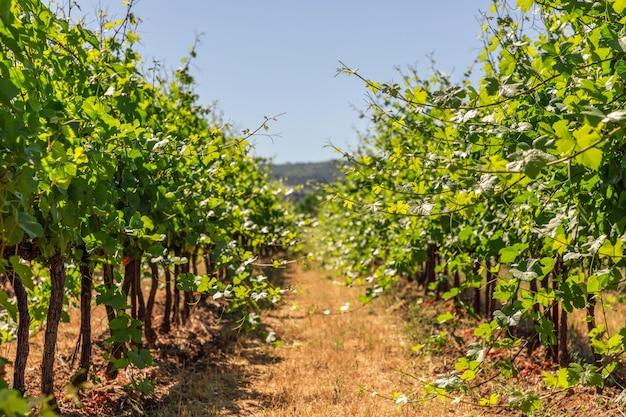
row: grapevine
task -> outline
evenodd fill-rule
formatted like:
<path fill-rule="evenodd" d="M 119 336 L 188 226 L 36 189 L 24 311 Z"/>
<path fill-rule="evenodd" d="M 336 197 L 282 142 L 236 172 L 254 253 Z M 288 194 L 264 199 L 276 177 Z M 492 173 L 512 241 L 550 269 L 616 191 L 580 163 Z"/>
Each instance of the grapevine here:
<path fill-rule="evenodd" d="M 483 17 L 484 49 L 477 59 L 482 66 L 478 84 L 468 77 L 457 83 L 441 71 L 426 79 L 413 69 L 404 74 L 402 84 L 377 82 L 343 64 L 339 72 L 363 81 L 370 94 L 371 133 L 354 153 L 344 152 L 346 181 L 328 194 L 328 204 L 322 205 L 320 257 L 332 269 L 345 271 L 348 284 L 367 286 L 364 302 L 374 298 L 400 278 L 413 282 L 431 296 L 453 301 L 459 310 L 481 318 L 467 351 L 445 375 L 426 384 L 426 394 L 446 398 L 460 392 L 472 397 L 477 406 L 512 407 L 529 414 L 541 406 L 540 396 L 533 391 L 495 391 L 481 398 L 478 388 L 490 380 L 508 381 L 518 376 L 516 361 L 522 352 L 533 352 L 542 344 L 545 348 L 545 360 L 560 367 L 555 371 L 546 370 L 543 376 L 546 388 L 558 392 L 578 386 L 622 385 L 626 329 L 611 327 L 595 309 L 607 307 L 623 287 L 623 246 L 626 236 L 623 211 L 624 133 L 624 1 L 591 2 L 518 0 L 515 6 L 506 1 L 495 0 Z M 568 348 L 568 327 L 581 310 L 592 356 L 584 361 L 574 361 Z M 459 312 L 440 316 L 441 323 L 454 319 Z M 488 354 L 497 349 L 509 353 L 490 359 Z"/>
<path fill-rule="evenodd" d="M 171 75 L 142 73 L 140 55 L 132 48 L 139 38 L 131 1 L 124 19 L 103 23 L 98 34 L 53 12 L 39 0 L 8 0 L 0 2 L 0 271 L 6 289 L 15 292 L 15 300 L 3 295 L 0 302 L 18 324 L 18 330 L 3 339 L 18 338 L 12 389 L 3 380 L 2 387 L 10 401 L 0 405 L 4 412 L 26 413 L 28 392 L 23 379 L 29 350 L 29 329 L 46 321 L 41 376 L 42 412 L 58 409 L 56 394 L 61 382 L 55 379 L 54 366 L 59 323 L 69 305 L 78 303 L 81 313 L 79 366 L 70 382 L 80 389 L 92 374 L 90 314 L 93 302 L 105 306 L 110 328 L 107 376 L 111 377 L 125 367 L 145 368 L 154 362 L 148 349 L 158 339 L 153 309 L 161 277 L 165 276 L 166 314 L 158 330 L 165 332 L 188 323 L 193 305 L 202 297 L 226 298 L 230 310 L 239 316 L 243 327 L 252 328 L 262 299 L 279 301 L 282 289 L 256 276 L 255 263 L 260 257 L 276 257 L 280 251 L 296 243 L 290 215 L 280 200 L 280 189 L 271 184 L 259 161 L 249 156 L 248 135 L 238 137 L 213 114 L 213 108 L 199 105 L 188 63 L 196 56 L 195 45 L 181 67 Z M 151 271 L 151 287 L 147 301 L 142 289 L 143 272 Z M 146 381 L 133 381 L 133 386 L 146 388 Z M 204 273 L 198 273 L 198 264 L 204 264 Z"/>

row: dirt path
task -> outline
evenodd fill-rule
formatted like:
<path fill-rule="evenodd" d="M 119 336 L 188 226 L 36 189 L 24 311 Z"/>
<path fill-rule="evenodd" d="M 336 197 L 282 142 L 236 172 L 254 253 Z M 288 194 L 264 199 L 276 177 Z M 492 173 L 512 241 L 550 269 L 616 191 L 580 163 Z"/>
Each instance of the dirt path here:
<path fill-rule="evenodd" d="M 417 389 L 416 383 L 401 372 L 415 375 L 415 367 L 428 368 L 422 359 L 411 357 L 410 343 L 404 331 L 405 324 L 392 305 L 381 300 L 366 306 L 359 305 L 358 297 L 364 289 L 346 287 L 317 270 L 306 271 L 302 266 L 294 266 L 288 271 L 286 284 L 292 288 L 281 307 L 267 313 L 264 319 L 268 326 L 267 330 L 275 332 L 280 341 L 277 347 L 260 342 L 248 342 L 236 350 L 236 355 L 228 359 L 221 378 L 230 379 L 199 390 L 196 383 L 182 391 L 205 394 L 189 398 L 176 409 L 177 415 L 260 416 L 373 416 L 446 415 L 444 409 L 417 409 L 415 405 L 401 406 L 383 396 L 390 396 L 396 391 Z M 346 313 L 341 313 L 341 307 L 346 307 L 350 303 Z M 213 403 L 209 410 L 207 402 Z"/>

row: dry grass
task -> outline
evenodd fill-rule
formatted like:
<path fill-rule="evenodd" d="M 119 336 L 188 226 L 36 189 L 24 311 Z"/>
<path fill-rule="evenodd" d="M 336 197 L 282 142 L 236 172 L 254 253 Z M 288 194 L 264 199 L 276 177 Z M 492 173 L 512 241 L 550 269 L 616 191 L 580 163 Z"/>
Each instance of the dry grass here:
<path fill-rule="evenodd" d="M 55 388 L 61 391 L 75 371 L 72 361 L 78 362 L 78 358 L 74 358 L 78 340 L 80 320 L 79 311 L 75 309 L 70 309 L 70 322 L 62 322 L 59 327 L 55 360 Z M 26 372 L 26 381 L 29 395 L 37 395 L 39 391 L 39 382 L 41 362 L 43 350 L 45 327 L 41 327 L 30 339 L 30 349 Z M 108 323 L 104 306 L 92 306 L 92 333 L 101 340 L 108 331 Z M 16 341 L 0 345 L 0 356 L 13 360 L 16 353 Z M 6 369 L 9 383 L 12 383 L 13 370 L 10 364 Z"/>
<path fill-rule="evenodd" d="M 281 305 L 265 314 L 266 332 L 274 331 L 280 340 L 275 346 L 255 337 L 242 337 L 232 330 L 235 325 L 215 309 L 200 306 L 194 310 L 192 323 L 186 329 L 177 329 L 170 336 L 161 335 L 157 347 L 151 350 L 156 365 L 147 369 L 121 372 L 116 380 L 105 380 L 102 341 L 109 334 L 106 316 L 103 306 L 94 307 L 92 319 L 94 338 L 94 372 L 102 381 L 81 392 L 82 409 L 76 405 L 63 389 L 77 368 L 71 361 L 78 337 L 79 319 L 77 311 L 71 312 L 71 323 L 61 323 L 55 365 L 57 398 L 64 416 L 116 416 L 147 415 L 163 417 L 179 416 L 437 416 L 450 413 L 443 403 L 397 405 L 391 397 L 394 392 L 408 393 L 418 390 L 419 384 L 405 374 L 420 376 L 433 370 L 429 362 L 411 355 L 410 342 L 406 337 L 404 318 L 389 300 L 380 299 L 369 305 L 361 306 L 357 299 L 364 289 L 346 287 L 319 272 L 294 265 L 282 277 L 292 288 Z M 36 395 L 39 391 L 40 364 L 43 342 L 43 331 L 32 337 L 27 374 L 28 395 Z M 122 387 L 133 379 L 147 377 L 157 381 L 156 393 L 148 397 L 126 392 Z M 15 343 L 3 345 L 0 355 L 14 359 Z M 341 313 L 340 307 L 350 302 L 349 312 Z M 454 415 L 463 415 L 462 409 L 455 405 Z M 11 383 L 12 369 L 6 368 Z M 155 326 L 161 322 L 157 314 Z"/>
<path fill-rule="evenodd" d="M 405 322 L 389 303 L 382 300 L 361 307 L 357 299 L 363 290 L 347 288 L 322 276 L 319 271 L 307 271 L 297 267 L 289 271 L 287 282 L 294 287 L 283 306 L 266 314 L 267 331 L 276 331 L 280 341 L 277 348 L 259 341 L 250 341 L 236 349 L 223 366 L 217 366 L 223 373 L 192 374 L 179 392 L 173 394 L 171 404 L 160 409 L 155 415 L 164 416 L 194 416 L 198 415 L 283 417 L 288 416 L 438 416 L 453 413 L 438 402 L 418 405 L 397 405 L 391 397 L 394 392 L 408 393 L 418 389 L 418 384 L 405 374 L 416 375 L 431 367 L 422 359 L 411 356 L 410 343 L 405 336 Z M 453 415 L 464 415 L 463 407 L 455 404 Z M 339 308 L 350 302 L 349 312 L 341 313 Z M 465 415 L 475 415 L 465 409 Z"/>
<path fill-rule="evenodd" d="M 348 288 L 321 272 L 294 265 L 283 274 L 284 284 L 293 287 L 281 305 L 265 314 L 265 327 L 258 337 L 241 337 L 233 330 L 234 324 L 218 313 L 219 309 L 200 306 L 194 310 L 192 323 L 186 329 L 178 329 L 169 336 L 160 335 L 159 345 L 152 352 L 156 365 L 146 370 L 121 373 L 117 380 L 109 381 L 102 376 L 103 360 L 94 363 L 97 374 L 104 380 L 81 394 L 84 408 L 77 408 L 69 398 L 64 398 L 63 386 L 75 370 L 70 360 L 76 344 L 78 327 L 78 315 L 72 312 L 72 323 L 61 326 L 57 359 L 57 393 L 64 415 L 75 417 L 148 415 L 161 417 L 180 416 L 299 416 L 459 416 L 518 415 L 514 411 L 498 408 L 489 410 L 476 408 L 460 403 L 433 401 L 398 406 L 391 397 L 396 393 L 419 395 L 422 385 L 411 376 L 430 378 L 452 366 L 456 355 L 449 352 L 450 346 L 417 356 L 411 353 L 411 345 L 424 341 L 412 341 L 407 334 L 406 306 L 391 298 L 381 298 L 363 307 L 357 300 L 363 288 Z M 616 410 L 593 393 L 577 391 L 575 402 L 569 395 L 558 396 L 540 415 L 611 415 Z M 28 374 L 29 392 L 34 395 L 38 392 L 39 364 L 43 337 L 41 333 L 32 338 Z M 157 382 L 157 392 L 147 397 L 125 392 L 121 387 L 135 377 L 151 377 Z M 426 337 L 434 331 L 430 322 L 436 317 L 435 305 L 427 312 L 423 304 L 417 311 L 420 316 L 417 333 Z M 101 341 L 106 335 L 108 325 L 103 307 L 94 307 L 94 339 Z M 606 316 L 616 321 L 608 327 L 616 326 L 623 318 L 615 304 L 605 308 Z M 530 389 L 541 386 L 541 373 L 527 375 Z M 279 342 L 276 346 L 263 342 L 267 332 L 276 332 Z M 7 343 L 0 355 L 13 359 L 14 346 Z M 571 325 L 575 328 L 584 324 L 584 320 L 572 317 Z M 102 356 L 101 344 L 95 344 L 94 357 Z M 343 314 L 339 309 L 350 302 L 349 310 Z M 568 408 L 578 410 L 573 414 L 567 412 Z"/>

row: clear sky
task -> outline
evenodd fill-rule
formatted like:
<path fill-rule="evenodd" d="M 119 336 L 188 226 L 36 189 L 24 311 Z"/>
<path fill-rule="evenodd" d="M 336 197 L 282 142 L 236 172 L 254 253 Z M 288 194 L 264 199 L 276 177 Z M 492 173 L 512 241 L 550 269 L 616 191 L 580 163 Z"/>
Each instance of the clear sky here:
<path fill-rule="evenodd" d="M 459 79 L 480 51 L 480 12 L 487 10 L 492 0 L 175 0 L 139 0 L 133 10 L 142 20 L 138 31 L 142 38 L 139 48 L 147 68 L 154 58 L 168 68 L 176 69 L 199 33 L 202 37 L 192 72 L 196 79 L 201 103 L 215 103 L 225 122 L 231 123 L 238 131 L 257 128 L 268 117 L 286 113 L 268 125 L 273 138 L 260 136 L 255 139 L 254 154 L 273 159 L 275 163 L 321 161 L 338 157 L 326 144 L 330 143 L 347 150 L 356 148 L 358 133 L 366 130 L 366 120 L 359 119 L 357 110 L 366 108 L 366 89 L 356 77 L 335 76 L 340 60 L 352 68 L 358 68 L 365 77 L 381 82 L 400 81 L 397 70 L 415 66 L 424 77 L 430 75 L 428 54 L 433 53 L 439 69 Z M 113 17 L 123 18 L 122 0 L 76 0 L 82 10 L 72 12 L 72 18 L 85 16 L 87 22 L 95 21 L 95 11 L 99 5 Z"/>

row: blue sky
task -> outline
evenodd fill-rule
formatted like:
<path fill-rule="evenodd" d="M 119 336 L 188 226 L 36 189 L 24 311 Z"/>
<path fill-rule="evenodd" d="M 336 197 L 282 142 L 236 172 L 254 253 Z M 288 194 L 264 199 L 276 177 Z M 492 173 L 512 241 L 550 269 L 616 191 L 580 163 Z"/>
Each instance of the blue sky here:
<path fill-rule="evenodd" d="M 177 68 L 198 34 L 202 35 L 193 66 L 201 102 L 207 104 L 215 102 L 222 117 L 239 131 L 257 128 L 268 117 L 286 113 L 268 125 L 273 138 L 261 136 L 255 138 L 254 154 L 273 159 L 276 163 L 322 161 L 337 157 L 333 150 L 324 146 L 329 143 L 347 150 L 356 148 L 359 132 L 365 132 L 367 121 L 359 118 L 356 109 L 366 109 L 366 89 L 356 77 L 335 76 L 340 60 L 352 68 L 358 68 L 363 75 L 379 82 L 400 81 L 397 70 L 415 66 L 424 77 L 430 75 L 428 54 L 434 53 L 438 68 L 458 79 L 481 51 L 479 11 L 486 11 L 492 0 L 327 0 L 307 1 L 299 0 L 140 0 L 133 8 L 142 21 L 138 31 L 142 38 L 139 48 L 147 68 L 155 58 L 167 68 Z M 73 19 L 85 16 L 87 22 L 95 21 L 95 11 L 99 5 L 113 17 L 123 17 L 122 0 L 76 0 L 82 11 L 72 11 Z"/>

